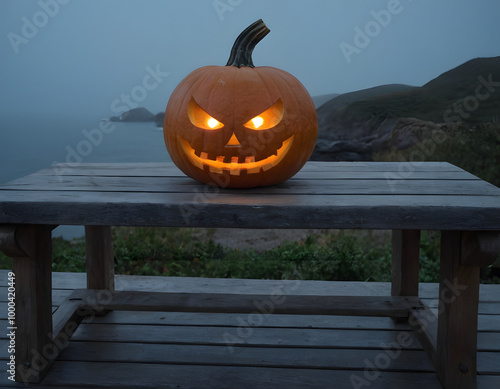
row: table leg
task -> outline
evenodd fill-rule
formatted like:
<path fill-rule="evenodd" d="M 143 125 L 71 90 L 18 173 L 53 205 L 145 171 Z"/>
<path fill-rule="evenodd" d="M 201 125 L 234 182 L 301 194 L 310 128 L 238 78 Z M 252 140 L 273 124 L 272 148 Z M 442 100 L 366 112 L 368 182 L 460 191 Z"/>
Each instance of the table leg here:
<path fill-rule="evenodd" d="M 392 230 L 392 285 L 391 292 L 392 296 L 418 296 L 419 278 L 419 258 L 420 236 L 420 230 Z"/>
<path fill-rule="evenodd" d="M 30 225 L 16 227 L 14 234 L 15 240 L 21 252 L 15 254 L 13 262 L 13 272 L 15 276 L 15 300 L 16 304 L 15 335 L 16 381 L 35 383 L 41 380 L 58 354 L 58 350 L 54 349 L 52 342 L 52 260 L 51 227 Z"/>
<path fill-rule="evenodd" d="M 114 290 L 114 252 L 111 231 L 111 227 L 107 226 L 85 226 L 86 250 L 87 278 L 87 289 Z"/>
<path fill-rule="evenodd" d="M 479 266 L 465 266 L 462 261 L 466 247 L 464 247 L 464 233 L 459 231 L 443 231 L 441 235 L 441 263 L 439 297 L 439 308 L 436 359 L 436 369 L 444 388 L 455 389 L 476 388 L 476 375 L 477 365 L 476 361 L 477 347 L 477 328 L 479 293 Z"/>

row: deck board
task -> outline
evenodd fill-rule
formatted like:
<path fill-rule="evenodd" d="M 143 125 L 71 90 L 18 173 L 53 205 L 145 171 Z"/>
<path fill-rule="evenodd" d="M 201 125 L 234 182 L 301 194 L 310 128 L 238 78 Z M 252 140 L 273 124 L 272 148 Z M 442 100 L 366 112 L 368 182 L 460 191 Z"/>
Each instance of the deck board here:
<path fill-rule="evenodd" d="M 76 387 L 81 388 L 281 388 L 332 388 L 354 388 L 352 380 L 366 380 L 370 388 L 439 389 L 440 385 L 429 359 L 407 324 L 397 323 L 386 317 L 312 316 L 271 314 L 250 318 L 248 314 L 214 313 L 140 312 L 115 311 L 104 316 L 85 319 L 42 383 L 33 387 L 44 389 Z M 126 290 L 223 293 L 228 290 L 241 294 L 270 294 L 278 288 L 284 293 L 310 295 L 365 295 L 382 296 L 390 293 L 390 283 L 302 281 L 286 281 L 116 276 L 117 289 Z M 481 285 L 479 310 L 484 313 L 479 315 L 478 389 L 488 389 L 500 386 L 500 285 Z M 86 277 L 85 273 L 53 273 L 54 308 L 75 288 L 85 287 Z M 420 284 L 420 295 L 431 305 L 435 304 L 438 288 L 437 284 Z M 3 318 L 6 312 L 6 271 L 0 271 L 0 312 Z M 6 363 L 7 356 L 6 320 L 0 320 L 3 330 L 0 334 L 0 363 Z M 25 387 L 7 380 L 5 369 L 0 372 L 0 388 Z M 242 340 L 229 347 L 226 341 Z M 248 326 L 251 320 L 257 320 L 257 326 Z"/>
<path fill-rule="evenodd" d="M 284 388 L 308 389 L 313 388 L 332 388 L 332 383 L 339 389 L 352 389 L 351 379 L 353 375 L 357 375 L 362 380 L 364 376 L 362 372 L 347 370 L 303 369 L 291 368 L 265 368 L 230 366 L 201 366 L 157 364 L 143 364 L 88 362 L 68 362 L 62 361 L 53 365 L 51 372 L 47 376 L 44 382 L 47 386 L 35 386 L 43 389 L 55 387 L 61 387 L 57 377 L 65 377 L 67 387 L 79 387 L 82 382 L 82 376 L 86 378 L 84 383 L 90 387 L 114 388 L 191 388 L 244 389 L 267 388 L 271 389 Z M 390 372 L 379 372 L 372 378 L 370 388 L 379 389 L 395 388 L 420 389 L 424 386 L 428 389 L 439 389 L 440 385 L 435 377 L 434 373 Z M 135 384 L 140 380 L 141 385 Z"/>

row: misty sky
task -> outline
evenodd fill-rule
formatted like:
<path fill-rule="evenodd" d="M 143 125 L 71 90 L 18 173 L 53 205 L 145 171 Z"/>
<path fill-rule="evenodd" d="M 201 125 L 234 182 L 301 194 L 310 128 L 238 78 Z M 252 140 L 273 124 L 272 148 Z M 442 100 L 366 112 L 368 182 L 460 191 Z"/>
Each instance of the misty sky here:
<path fill-rule="evenodd" d="M 192 70 L 205 65 L 225 65 L 235 38 L 243 29 L 261 17 L 272 31 L 254 50 L 254 65 L 259 66 L 273 66 L 290 72 L 301 81 L 313 96 L 331 93 L 342 93 L 388 83 L 401 83 L 419 86 L 448 70 L 472 58 L 500 56 L 500 1 L 492 0 L 234 0 L 0 0 L 0 60 L 0 113 L 44 112 L 78 114 L 84 112 L 94 114 L 98 117 L 110 117 L 123 103 L 123 95 L 129 95 L 129 102 L 146 107 L 155 113 L 164 110 L 172 90 Z M 371 36 L 360 37 L 358 32 L 367 30 Z"/>

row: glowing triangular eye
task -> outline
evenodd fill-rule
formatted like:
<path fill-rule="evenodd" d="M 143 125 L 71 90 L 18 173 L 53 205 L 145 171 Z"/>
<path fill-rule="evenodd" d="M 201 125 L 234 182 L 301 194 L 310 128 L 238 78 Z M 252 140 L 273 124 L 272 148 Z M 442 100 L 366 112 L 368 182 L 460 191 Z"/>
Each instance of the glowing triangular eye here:
<path fill-rule="evenodd" d="M 198 105 L 192 97 L 188 105 L 188 116 L 192 124 L 200 128 L 207 130 L 215 130 L 224 127 L 224 124 L 216 119 L 210 115 Z"/>
<path fill-rule="evenodd" d="M 283 116 L 284 112 L 284 108 L 283 103 L 281 99 L 280 99 L 265 111 L 251 119 L 248 122 L 244 123 L 244 126 L 250 129 L 257 130 L 264 130 L 269 129 L 277 125 L 281 120 Z"/>

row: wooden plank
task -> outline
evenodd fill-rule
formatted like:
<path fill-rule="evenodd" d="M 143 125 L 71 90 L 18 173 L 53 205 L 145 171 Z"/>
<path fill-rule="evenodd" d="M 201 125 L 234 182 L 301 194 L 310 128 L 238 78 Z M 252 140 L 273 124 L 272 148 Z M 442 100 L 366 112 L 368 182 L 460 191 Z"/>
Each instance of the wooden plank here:
<path fill-rule="evenodd" d="M 391 296 L 418 296 L 419 282 L 419 260 L 420 238 L 420 230 L 392 230 L 392 281 Z"/>
<path fill-rule="evenodd" d="M 323 166 L 341 168 L 377 168 L 383 169 L 384 171 L 391 167 L 399 168 L 399 165 L 406 166 L 415 166 L 447 170 L 463 170 L 458 167 L 447 162 L 430 161 L 422 163 L 398 162 L 346 161 L 309 161 L 304 165 L 303 169 L 312 168 L 318 166 L 322 167 Z M 105 168 L 111 168 L 124 166 L 128 168 L 138 167 L 153 168 L 171 167 L 178 170 L 176 166 L 171 162 L 117 162 L 95 163 L 81 162 L 83 163 L 59 163 L 58 166 L 65 166 L 78 169 L 85 169 L 97 166 Z M 47 168 L 47 170 L 52 170 L 52 168 Z"/>
<path fill-rule="evenodd" d="M 155 343 L 178 344 L 207 345 L 221 345 L 234 348 L 251 346 L 335 348 L 364 349 L 380 349 L 381 345 L 396 344 L 401 333 L 409 335 L 406 349 L 423 350 L 423 346 L 418 339 L 417 335 L 410 330 L 406 331 L 382 330 L 371 331 L 354 329 L 345 330 L 341 329 L 282 328 L 266 326 L 266 316 L 261 326 L 247 326 L 243 324 L 239 327 L 215 326 L 187 326 L 139 325 L 101 324 L 95 323 L 80 325 L 71 341 L 85 341 L 118 342 L 125 340 L 131 343 Z M 499 350 L 500 338 L 500 333 L 483 332 L 478 334 L 478 350 L 484 352 L 494 352 Z M 250 318 L 246 315 L 242 315 L 242 322 Z M 249 319 L 258 320 L 253 317 Z"/>
<path fill-rule="evenodd" d="M 477 383 L 478 389 L 483 389 L 496 388 L 500 387 L 500 376 L 478 376 L 477 381 Z"/>
<path fill-rule="evenodd" d="M 433 364 L 436 366 L 437 348 L 438 319 L 429 308 L 425 307 L 422 309 L 412 310 L 408 321 L 427 353 Z"/>
<path fill-rule="evenodd" d="M 33 357 L 33 361 L 32 365 L 35 370 L 40 370 L 42 377 L 48 372 L 61 352 L 65 348 L 74 332 L 78 327 L 84 316 L 79 312 L 80 302 L 67 300 L 58 308 L 52 316 L 54 324 L 54 333 L 50 332 L 48 336 L 50 340 L 49 344 L 44 345 L 43 349 L 35 350 L 31 350 Z M 16 375 L 16 380 L 22 382 L 34 382 L 31 380 L 26 380 L 23 378 L 18 380 Z M 40 368 L 36 368 L 34 363 L 40 364 Z"/>
<path fill-rule="evenodd" d="M 152 323 L 168 326 L 201 326 L 205 327 L 216 326 L 237 327 L 248 318 L 243 317 L 239 314 L 225 314 L 178 312 L 159 312 L 129 311 L 114 311 L 105 316 L 91 316 L 84 318 L 83 323 L 104 324 L 139 324 L 148 325 Z M 393 330 L 404 331 L 412 330 L 407 323 L 396 323 L 388 317 L 365 317 L 361 320 L 358 316 L 327 315 L 292 315 L 274 314 L 266 317 L 265 326 L 267 328 L 339 329 Z M 7 319 L 0 320 L 0 324 L 7 328 Z M 6 334 L 0 334 L 0 339 L 6 339 Z M 57 312 L 57 306 L 52 312 Z M 490 316 L 482 316 L 486 319 Z M 485 331 L 489 330 L 488 326 Z"/>
<path fill-rule="evenodd" d="M 81 301 L 67 300 L 57 308 L 53 315 L 54 331 L 54 340 L 59 351 L 63 349 L 66 345 L 76 329 L 84 318 L 85 317 L 81 310 L 79 310 Z"/>
<path fill-rule="evenodd" d="M 366 178 L 376 176 L 385 179 L 391 177 L 405 179 L 415 179 L 428 177 L 429 173 L 434 178 L 436 173 L 442 174 L 444 178 L 453 179 L 464 179 L 479 180 L 479 178 L 457 167 L 444 167 L 425 164 L 410 171 L 405 171 L 404 164 L 402 170 L 399 164 L 395 164 L 391 163 L 379 165 L 375 164 L 351 166 L 337 166 L 336 164 L 322 163 L 315 163 L 311 164 L 307 164 L 291 179 L 296 180 L 317 177 L 324 177 L 326 172 L 341 177 Z M 185 174 L 175 167 L 170 164 L 160 164 L 156 166 L 149 166 L 140 163 L 132 164 L 120 163 L 122 164 L 91 164 L 79 166 L 67 167 L 62 167 L 60 171 L 55 170 L 48 168 L 29 174 L 29 176 L 45 176 L 58 177 L 62 179 L 73 176 L 114 176 L 139 177 L 143 176 L 148 177 L 185 177 Z"/>
<path fill-rule="evenodd" d="M 358 164 L 351 166 L 340 166 L 335 163 L 307 163 L 291 180 L 309 179 L 315 177 L 325 177 L 325 173 L 335 177 L 348 178 L 369 178 L 378 177 L 385 180 L 387 178 L 409 180 L 423 178 L 432 178 L 439 174 L 446 179 L 464 179 L 479 180 L 479 178 L 455 166 L 447 164 L 443 166 L 427 163 L 412 168 L 411 164 L 387 163 L 380 163 Z M 31 174 L 28 176 L 50 176 L 65 179 L 72 176 L 98 176 L 151 177 L 186 177 L 183 173 L 171 163 L 152 165 L 137 163 L 119 163 L 117 164 L 85 164 L 66 167 L 61 165 L 61 170 L 47 168 Z"/>
<path fill-rule="evenodd" d="M 344 368 L 361 368 L 366 366 L 362 362 L 367 359 L 373 362 L 373 357 L 384 353 L 383 343 L 373 343 L 373 348 L 364 348 L 360 346 L 352 349 L 348 346 L 341 348 L 324 348 L 313 345 L 300 347 L 294 346 L 279 348 L 273 348 L 268 345 L 240 344 L 235 344 L 231 350 L 224 344 L 197 345 L 195 341 L 199 338 L 194 338 L 192 344 L 187 343 L 179 345 L 174 342 L 168 343 L 153 343 L 149 340 L 145 342 L 129 342 L 127 338 L 109 342 L 98 342 L 91 340 L 70 342 L 59 356 L 57 360 L 74 361 L 82 360 L 103 361 L 118 361 L 159 363 L 172 362 L 198 364 L 249 364 L 254 357 L 262 365 L 283 365 L 288 364 L 299 367 Z M 427 371 L 432 364 L 423 350 L 411 349 L 402 349 L 400 354 L 398 348 L 393 348 L 397 360 L 386 369 L 392 370 Z M 500 350 L 498 342 L 492 347 L 491 343 L 488 351 L 478 351 L 478 374 L 495 374 L 500 376 Z M 5 339 L 0 339 L 0 360 L 6 361 L 10 356 L 7 350 L 9 341 Z M 378 332 L 369 331 L 376 339 Z M 232 331 L 235 336 L 236 331 L 225 328 L 226 332 Z M 387 340 L 386 334 L 382 334 L 382 340 Z M 491 340 L 486 338 L 485 343 Z M 143 329 L 149 327 L 142 325 Z M 221 331 L 218 335 L 225 334 Z M 182 335 L 181 340 L 186 339 Z M 345 358 L 341 358 L 344 352 Z"/>
<path fill-rule="evenodd" d="M 477 364 L 478 366 L 478 374 L 486 374 L 497 375 L 500 380 L 500 355 L 499 350 L 496 352 L 478 352 Z M 480 386 L 478 381 L 478 387 Z"/>
<path fill-rule="evenodd" d="M 409 182 L 416 180 L 431 180 L 435 182 L 439 180 L 461 181 L 468 181 L 481 182 L 479 178 L 469 173 L 462 171 L 449 171 L 417 170 L 408 175 L 401 175 L 397 172 L 367 169 L 327 169 L 318 167 L 318 169 L 302 170 L 286 182 L 294 182 L 304 180 L 327 180 L 331 179 L 346 180 L 357 180 L 370 179 L 384 181 L 395 185 L 400 183 Z M 168 170 L 158 169 L 121 168 L 101 169 L 96 168 L 90 169 L 69 170 L 67 174 L 62 175 L 52 174 L 49 172 L 43 171 L 26 176 L 33 179 L 45 177 L 51 177 L 59 182 L 64 182 L 66 179 L 81 176 L 90 177 L 129 177 L 127 178 L 139 177 L 184 180 L 187 182 L 195 183 L 195 181 L 186 177 L 182 172 L 172 172 Z M 19 178 L 6 184 L 18 182 Z"/>
<path fill-rule="evenodd" d="M 47 351 L 51 343 L 52 325 L 52 302 L 51 283 L 52 261 L 51 228 L 47 226 L 24 226 L 16 228 L 16 241 L 26 256 L 14 257 L 13 264 L 13 271 L 15 275 L 16 301 L 15 333 L 16 345 L 16 374 L 15 378 L 17 382 L 39 382 L 49 368 L 52 354 Z"/>
<path fill-rule="evenodd" d="M 111 231 L 111 227 L 107 226 L 85 226 L 86 257 L 87 279 L 87 289 L 114 290 L 114 251 Z"/>
<path fill-rule="evenodd" d="M 170 277 L 123 275 L 116 275 L 116 290 L 194 292 L 223 293 L 229 290 L 234 293 L 249 294 L 257 290 L 261 293 L 269 294 L 274 290 L 280 290 L 285 294 L 324 295 L 340 295 L 363 296 L 373 295 L 384 296 L 390 295 L 391 284 L 386 282 L 332 281 L 297 280 L 273 280 L 218 278 L 186 277 Z M 70 272 L 53 272 L 53 304 L 58 305 L 55 301 L 57 294 L 62 294 L 57 298 L 65 298 L 75 289 L 81 289 L 86 287 L 86 274 Z M 492 284 L 480 284 L 480 302 L 500 302 L 499 286 Z M 433 299 L 439 295 L 439 283 L 419 283 L 419 295 L 421 299 Z M 0 285 L 6 287 L 8 270 L 0 270 Z M 488 311 L 494 314 L 496 310 L 492 308 Z M 496 314 L 500 314 L 500 305 L 498 307 Z"/>
<path fill-rule="evenodd" d="M 498 302 L 485 302 L 480 304 L 479 309 L 479 314 L 484 315 L 498 315 L 498 313 L 500 309 L 500 303 Z M 432 309 L 437 309 L 439 305 L 439 300 L 435 299 L 423 299 L 422 302 L 427 306 Z"/>
<path fill-rule="evenodd" d="M 261 293 L 269 294 L 274 290 L 279 290 L 286 294 L 292 293 L 308 295 L 340 295 L 363 296 L 373 295 L 384 296 L 390 295 L 391 284 L 386 282 L 332 281 L 297 280 L 270 280 L 248 279 L 218 278 L 186 277 L 170 277 L 123 275 L 116 275 L 116 290 L 194 292 L 223 293 L 229 290 L 235 293 L 248 294 L 257 290 Z M 70 272 L 53 272 L 53 305 L 60 305 L 55 300 L 64 299 L 75 289 L 81 289 L 86 287 L 86 274 Z M 491 302 L 500 302 L 499 286 L 494 284 L 480 284 L 480 303 Z M 437 297 L 439 293 L 439 283 L 419 283 L 419 296 L 426 301 Z M 6 288 L 7 283 L 7 275 L 9 271 L 0 269 L 0 287 Z M 497 311 L 492 304 L 488 311 L 492 314 L 500 314 L 500 304 Z M 5 295 L 2 300 L 0 291 L 0 302 L 5 300 Z"/>
<path fill-rule="evenodd" d="M 439 229 L 498 230 L 500 211 L 498 196 L 387 196 L 378 195 L 368 196 L 334 195 L 330 196 L 310 195 L 253 196 L 221 193 L 214 195 L 206 195 L 195 192 L 191 195 L 176 193 L 151 193 L 63 192 L 43 191 L 39 192 L 21 191 L 7 191 L 3 196 L 3 212 L 0 216 L 0 223 L 40 223 L 64 225 L 119 225 L 184 227 L 188 226 L 228 228 L 336 228 L 359 229 Z"/>
<path fill-rule="evenodd" d="M 453 196 L 474 195 L 480 196 L 495 195 L 500 195 L 500 189 L 484 181 L 476 180 L 446 180 L 440 175 L 434 179 L 419 179 L 407 180 L 404 185 L 393 185 L 385 180 L 368 177 L 361 179 L 341 179 L 331 174 L 328 178 L 317 180 L 311 179 L 291 180 L 269 187 L 261 187 L 249 189 L 212 189 L 212 192 L 244 194 L 254 195 L 259 194 L 271 195 L 292 194 L 313 194 L 318 195 L 355 194 L 381 195 L 385 194 L 400 195 L 449 195 Z M 65 191 L 125 192 L 191 193 L 196 189 L 204 187 L 189 178 L 181 177 L 113 177 L 91 176 L 67 176 L 62 181 L 59 177 L 43 176 L 26 176 L 0 187 L 0 190 Z"/>
<path fill-rule="evenodd" d="M 462 248 L 462 233 L 458 231 L 442 231 L 441 239 L 440 303 L 438 321 L 438 329 L 436 355 L 436 369 L 444 388 L 476 388 L 477 354 L 477 323 L 479 292 L 479 267 L 469 267 L 461 264 Z"/>
<path fill-rule="evenodd" d="M 423 385 L 428 389 L 441 389 L 434 373 L 376 372 L 371 376 L 361 371 L 309 369 L 267 368 L 238 367 L 226 366 L 221 367 L 213 366 L 191 366 L 156 364 L 99 363 L 93 362 L 65 362 L 61 361 L 55 365 L 44 381 L 44 385 L 60 385 L 63 376 L 66 387 L 75 387 L 81 385 L 83 376 L 85 384 L 92 387 L 113 388 L 173 388 L 180 387 L 184 388 L 249 389 L 260 388 L 264 389 L 287 388 L 293 389 L 328 388 L 335 382 L 335 389 L 353 389 L 353 375 L 366 380 L 373 389 L 401 388 L 410 389 L 421 389 Z M 363 377 L 370 377 L 369 381 Z"/>
<path fill-rule="evenodd" d="M 328 162 L 308 161 L 301 170 L 300 172 L 322 171 L 359 171 L 364 172 L 369 171 L 396 172 L 402 175 L 408 176 L 417 171 L 465 172 L 461 168 L 445 162 L 427 162 L 423 163 L 399 162 Z M 135 162 L 133 163 L 93 163 L 61 164 L 41 170 L 36 174 L 55 175 L 69 175 L 75 172 L 83 172 L 85 175 L 100 172 L 123 170 L 143 173 L 148 172 L 158 172 L 163 174 L 184 175 L 172 162 Z"/>
<path fill-rule="evenodd" d="M 103 318 L 99 317 L 90 317 L 91 323 L 127 324 L 141 324 L 156 323 L 160 325 L 197 326 L 231 326 L 236 327 L 241 325 L 241 314 L 223 314 L 172 312 L 144 312 L 116 311 Z M 314 315 L 303 316 L 297 315 L 282 315 L 274 314 L 266 318 L 265 327 L 274 327 L 326 329 L 352 329 L 409 330 L 408 324 L 396 323 L 385 317 L 364 317 L 361 321 L 360 317 L 334 315 L 326 316 L 322 315 L 318 316 Z M 491 332 L 493 336 L 483 338 L 480 334 L 480 350 L 491 350 L 500 347 L 494 343 L 491 347 L 487 347 L 488 340 L 494 342 L 500 331 L 500 315 L 479 315 L 478 322 L 478 332 Z M 0 325 L 7 327 L 7 319 L 0 320 Z M 6 339 L 6 334 L 0 334 L 0 339 Z M 6 317 L 6 310 L 2 317 Z M 57 307 L 52 309 L 55 313 Z"/>
<path fill-rule="evenodd" d="M 366 358 L 371 361 L 384 350 L 379 343 L 379 349 L 326 348 L 288 347 L 277 349 L 266 346 L 262 347 L 254 346 L 235 345 L 230 353 L 226 345 L 207 345 L 163 343 L 129 343 L 126 338 L 114 342 L 96 342 L 91 340 L 70 342 L 59 356 L 58 360 L 70 361 L 87 360 L 107 362 L 115 361 L 122 362 L 166 363 L 203 364 L 215 364 L 219 365 L 230 364 L 249 365 L 254 358 L 259 362 L 261 366 L 267 365 L 282 366 L 287 365 L 301 367 L 341 368 L 364 368 L 363 362 Z M 423 350 L 413 350 L 403 349 L 400 354 L 397 349 L 393 349 L 397 357 L 386 369 L 390 370 L 427 371 L 431 369 L 432 363 Z M 492 351 L 478 351 L 478 374 L 495 374 L 500 376 L 500 349 L 497 343 L 495 348 L 491 347 Z M 0 339 L 0 360 L 6 361 L 9 357 L 7 339 Z"/>
<path fill-rule="evenodd" d="M 126 343 L 122 342 L 72 342 L 67 346 L 59 357 L 60 361 L 126 362 L 133 363 L 171 363 L 193 365 L 215 365 L 220 366 L 229 365 L 236 366 L 307 368 L 338 369 L 362 369 L 367 367 L 365 360 L 373 362 L 380 360 L 388 360 L 387 365 L 380 366 L 380 370 L 387 371 L 406 371 L 435 372 L 434 367 L 424 351 L 400 349 L 380 349 L 359 349 L 287 348 L 277 349 L 266 347 L 235 347 L 230 354 L 225 346 L 208 346 L 163 344 Z M 478 373 L 500 375 L 500 352 L 478 352 Z"/>
<path fill-rule="evenodd" d="M 346 330 L 305 329 L 285 328 L 267 328 L 258 326 L 222 327 L 185 326 L 181 327 L 173 326 L 149 325 L 87 324 L 82 323 L 72 337 L 72 341 L 85 342 L 120 342 L 125 339 L 127 343 L 194 345 L 214 345 L 226 347 L 228 352 L 238 347 L 313 348 L 324 348 L 373 349 L 380 350 L 386 346 L 392 346 L 410 350 L 423 350 L 422 346 L 411 330 L 406 332 L 378 330 L 374 331 L 358 330 L 354 329 Z M 401 340 L 403 332 L 404 337 L 404 341 Z"/>
<path fill-rule="evenodd" d="M 115 311 L 104 317 L 96 317 L 89 320 L 84 320 L 84 322 L 116 324 L 141 324 L 156 323 L 160 325 L 177 326 L 229 326 L 238 327 L 248 319 L 239 314 L 227 314 L 180 312 L 153 312 L 131 311 Z M 274 314 L 266 316 L 265 327 L 288 328 L 333 329 L 361 329 L 398 330 L 402 331 L 411 329 L 408 324 L 400 323 L 394 323 L 394 321 L 386 317 L 364 317 L 362 321 L 358 317 L 352 316 L 330 315 L 307 315 L 309 316 L 295 315 Z"/>
<path fill-rule="evenodd" d="M 270 295 L 257 294 L 253 295 L 246 295 L 227 293 L 180 293 L 117 291 L 110 293 L 106 300 L 99 303 L 104 309 L 142 311 L 154 310 L 159 311 L 232 313 L 246 313 L 254 312 L 266 314 L 292 314 L 381 316 L 408 317 L 409 310 L 423 306 L 417 298 L 412 297 L 348 296 L 318 296 L 284 295 L 280 291 Z M 91 290 L 76 290 L 69 298 L 82 298 L 83 302 L 88 301 L 99 301 L 99 291 Z"/>
<path fill-rule="evenodd" d="M 364 317 L 361 321 L 358 317 L 352 316 L 330 315 L 331 316 L 318 315 L 301 316 L 293 315 L 281 315 L 275 314 L 266 319 L 266 327 L 322 328 L 325 329 L 349 329 L 347 328 L 367 329 L 408 330 L 408 324 L 400 323 L 395 323 L 390 318 L 382 317 Z M 166 325 L 198 325 L 202 326 L 219 325 L 239 325 L 240 314 L 181 313 L 177 312 L 130 312 L 117 311 L 110 314 L 110 318 L 94 318 L 92 322 L 105 323 L 139 324 L 141 323 L 156 322 Z M 478 320 L 478 331 L 493 332 L 500 332 L 500 312 L 495 315 L 479 315 Z"/>
<path fill-rule="evenodd" d="M 338 319 L 343 315 L 327 316 L 328 317 L 311 315 L 311 321 L 314 320 L 314 324 L 309 323 L 308 315 L 304 320 L 309 324 L 303 326 L 313 328 L 322 328 L 322 324 L 329 328 L 328 323 L 332 324 L 333 328 L 347 328 L 350 322 L 356 328 L 361 328 L 370 327 L 384 329 L 404 329 L 398 326 L 405 324 L 396 324 L 396 328 L 391 326 L 392 321 L 387 321 L 389 318 L 379 317 L 364 317 L 361 325 L 360 319 L 356 317 L 347 316 L 343 319 Z M 483 309 L 481 303 L 479 307 L 478 328 L 479 331 L 497 332 L 500 328 L 500 315 L 498 311 L 500 304 L 496 304 L 490 308 Z M 7 303 L 0 303 L 0 317 L 7 318 Z M 280 319 L 279 315 L 275 315 L 277 322 L 286 322 L 286 319 Z M 155 312 L 142 312 L 136 314 L 146 316 Z M 223 320 L 219 318 L 206 319 L 217 322 Z M 163 317 L 168 321 L 168 312 L 163 315 L 158 316 Z M 179 320 L 187 320 L 187 316 L 181 315 Z M 56 311 L 59 306 L 53 305 L 52 312 Z M 6 319 L 0 319 L 0 323 L 7 323 Z M 299 320 L 296 325 L 300 327 L 302 322 Z M 185 315 L 193 315 L 196 313 L 182 313 Z M 437 314 L 437 308 L 431 308 Z M 207 325 L 203 323 L 197 323 L 195 324 Z M 212 314 L 217 317 L 219 314 Z M 172 320 L 177 320 L 175 316 Z M 0 334 L 0 338 L 5 336 Z M 239 314 L 234 314 L 236 316 Z M 268 325 L 273 326 L 273 324 Z"/>
<path fill-rule="evenodd" d="M 338 370 L 351 369 L 362 369 L 366 367 L 365 360 L 374 362 L 382 359 L 388 363 L 379 370 L 388 371 L 406 371 L 435 372 L 434 367 L 422 350 L 388 349 L 371 350 L 355 349 L 289 348 L 284 349 L 264 347 L 235 347 L 230 352 L 226 346 L 212 346 L 161 344 L 151 344 L 115 342 L 102 342 L 71 342 L 58 359 L 64 361 L 120 362 L 137 363 L 152 363 L 194 365 L 229 366 L 332 369 Z"/>
<path fill-rule="evenodd" d="M 500 329 L 500 314 L 496 313 L 498 314 L 493 315 L 489 314 L 490 315 L 485 315 L 479 314 L 478 317 L 478 331 L 485 331 L 492 332 L 499 331 Z M 500 305 L 498 305 L 499 310 L 500 309 Z M 481 308 L 481 304 L 480 302 L 480 306 Z"/>

